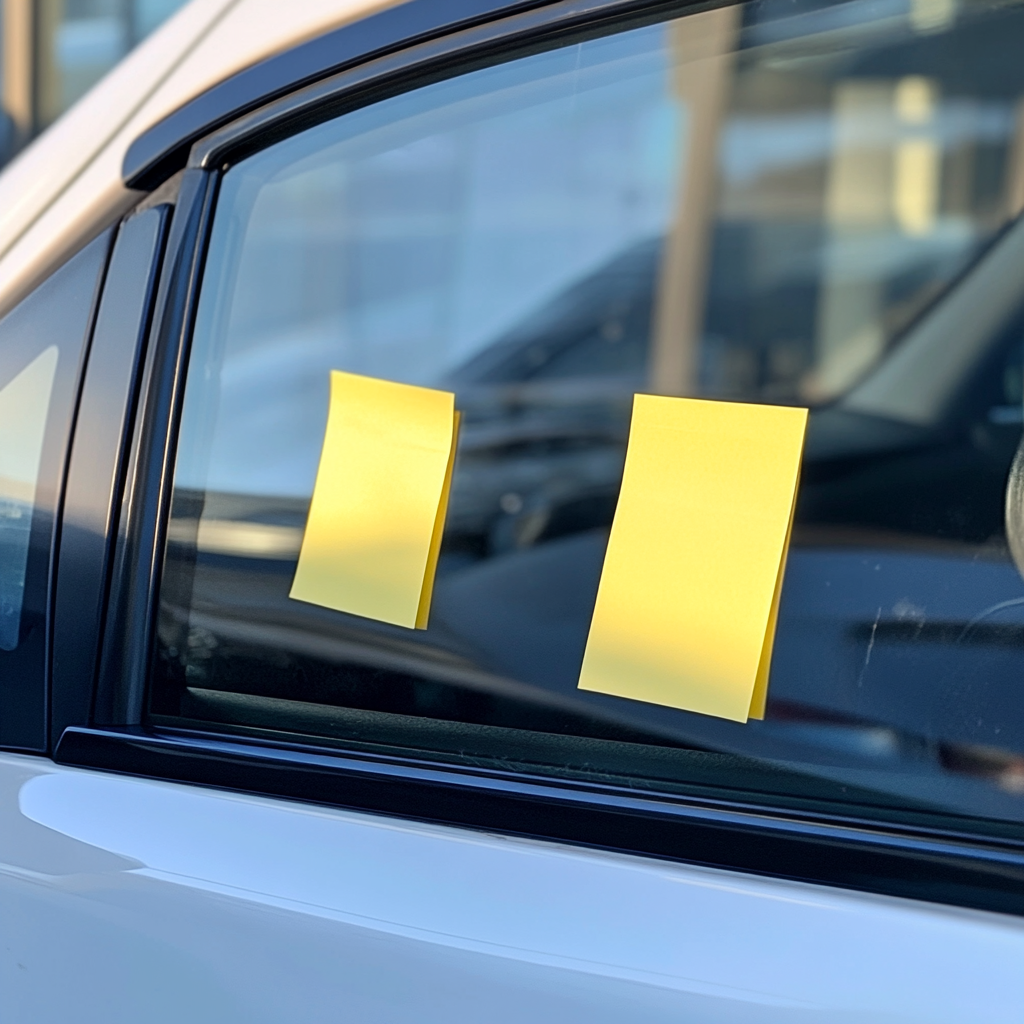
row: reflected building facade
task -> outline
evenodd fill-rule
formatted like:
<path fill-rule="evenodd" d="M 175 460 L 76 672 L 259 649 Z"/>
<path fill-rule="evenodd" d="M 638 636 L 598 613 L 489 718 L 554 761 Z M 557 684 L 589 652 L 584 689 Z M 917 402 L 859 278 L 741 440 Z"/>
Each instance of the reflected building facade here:
<path fill-rule="evenodd" d="M 135 46 L 184 4 L 187 0 L 0 0 L 0 166 L 66 111 Z"/>

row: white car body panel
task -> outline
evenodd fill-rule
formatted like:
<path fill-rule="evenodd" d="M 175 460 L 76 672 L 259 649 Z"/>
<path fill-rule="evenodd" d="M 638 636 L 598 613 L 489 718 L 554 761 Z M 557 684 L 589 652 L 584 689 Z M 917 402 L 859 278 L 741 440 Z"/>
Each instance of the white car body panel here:
<path fill-rule="evenodd" d="M 131 207 L 141 197 L 125 188 L 121 176 L 122 161 L 130 145 L 140 134 L 195 96 L 240 70 L 328 30 L 396 4 L 396 0 L 303 0 L 298 4 L 283 4 L 270 0 L 192 0 L 142 44 L 0 174 L 0 308 L 6 308 L 65 248 L 69 238 L 88 235 Z"/>
<path fill-rule="evenodd" d="M 854 1022 L 1017 1023 L 1024 1001 L 1024 922 L 1012 918 L 607 853 L 55 766 L 37 757 L 0 756 L 3 930 L 2 1020 L 35 1022 L 200 1021 L 358 1021 L 362 1024 L 657 1021 L 756 1024 Z"/>

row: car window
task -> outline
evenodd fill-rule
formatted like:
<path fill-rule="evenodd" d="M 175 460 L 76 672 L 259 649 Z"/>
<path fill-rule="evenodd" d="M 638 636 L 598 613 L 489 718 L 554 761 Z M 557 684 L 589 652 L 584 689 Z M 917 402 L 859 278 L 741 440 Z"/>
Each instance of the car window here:
<path fill-rule="evenodd" d="M 80 364 L 109 241 L 109 232 L 87 246 L 0 320 L 0 744 L 37 750 L 46 747 L 46 715 L 44 682 L 46 613 L 52 542 L 60 482 L 62 478 Z"/>
<path fill-rule="evenodd" d="M 1004 528 L 1007 475 L 1022 432 L 1023 287 L 1011 269 L 1021 242 L 1015 219 L 1024 201 L 1024 6 L 1011 3 L 885 7 L 859 1 L 821 7 L 764 1 L 602 34 L 431 84 L 308 128 L 230 166 L 221 178 L 188 368 L 162 586 L 149 721 L 667 789 L 735 794 L 882 815 L 954 816 L 999 828 L 1024 819 L 1024 717 L 1017 694 L 1024 658 L 1024 587 Z M 763 721 L 738 722 L 576 688 L 622 474 L 634 394 L 800 405 L 812 409 Z M 325 438 L 335 371 L 454 393 L 461 422 L 427 629 L 414 631 L 290 597 Z"/>

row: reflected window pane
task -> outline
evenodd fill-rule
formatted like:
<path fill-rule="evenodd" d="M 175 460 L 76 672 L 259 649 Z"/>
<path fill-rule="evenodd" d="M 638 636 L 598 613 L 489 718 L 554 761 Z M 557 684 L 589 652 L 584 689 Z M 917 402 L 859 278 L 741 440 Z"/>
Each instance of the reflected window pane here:
<path fill-rule="evenodd" d="M 90 332 L 93 309 L 110 242 L 110 231 L 99 236 L 46 278 L 0 319 L 0 744 L 13 749 L 46 750 L 48 740 L 48 670 L 54 546 L 83 353 Z"/>
<path fill-rule="evenodd" d="M 58 348 L 52 345 L 38 356 L 9 383 L 0 389 L 0 650 L 12 651 L 18 643 L 33 511 L 45 429 L 58 358 Z"/>
<path fill-rule="evenodd" d="M 187 0 L 38 0 L 35 13 L 38 72 L 36 78 L 37 130 L 45 127 L 68 109 L 124 57 L 131 49 L 184 4 Z"/>

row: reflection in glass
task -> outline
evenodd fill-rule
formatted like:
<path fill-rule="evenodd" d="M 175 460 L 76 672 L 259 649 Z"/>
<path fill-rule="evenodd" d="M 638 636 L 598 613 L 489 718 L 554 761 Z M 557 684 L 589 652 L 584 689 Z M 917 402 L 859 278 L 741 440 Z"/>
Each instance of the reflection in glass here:
<path fill-rule="evenodd" d="M 1021 435 L 1022 229 L 1013 222 L 1024 201 L 1023 6 L 1008 4 L 885 13 L 863 0 L 820 8 L 766 0 L 589 40 L 428 86 L 302 132 L 232 167 L 222 182 L 189 371 L 162 598 L 159 654 L 151 707 L 156 720 L 287 731 L 378 749 L 629 780 L 632 785 L 702 787 L 872 807 L 1022 821 L 1024 584 L 1009 555 L 1002 523 L 1007 472 Z M 575 689 L 609 525 L 615 507 L 633 393 L 644 391 L 813 406 L 765 722 L 745 726 Z M 287 600 L 323 438 L 331 368 L 456 391 L 463 427 L 429 631 L 419 635 Z"/>
<path fill-rule="evenodd" d="M 52 346 L 47 348 L 0 390 L 0 650 L 13 651 L 18 643 L 36 487 L 51 393 L 58 360 L 58 348 Z"/>
<path fill-rule="evenodd" d="M 33 0 L 28 11 L 30 22 L 23 43 L 34 52 L 15 55 L 32 80 L 22 87 L 31 110 L 25 112 L 29 133 L 41 131 L 67 110 L 143 39 L 184 4 L 187 0 Z"/>

